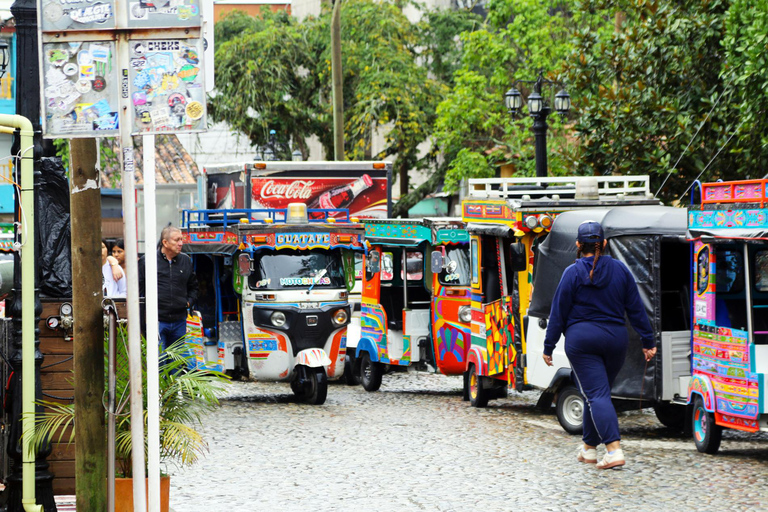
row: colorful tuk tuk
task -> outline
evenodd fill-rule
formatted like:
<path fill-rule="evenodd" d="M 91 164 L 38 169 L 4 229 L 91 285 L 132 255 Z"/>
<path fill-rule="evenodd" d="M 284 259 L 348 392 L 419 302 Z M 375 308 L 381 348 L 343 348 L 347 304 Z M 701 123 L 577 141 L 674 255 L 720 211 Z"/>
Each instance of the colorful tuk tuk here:
<path fill-rule="evenodd" d="M 201 288 L 197 308 L 202 312 L 205 353 L 228 370 L 237 370 L 258 380 L 290 382 L 293 393 L 309 404 L 322 404 L 326 399 L 328 379 L 337 379 L 343 375 L 346 349 L 346 331 L 350 316 L 348 294 L 354 285 L 354 251 L 363 251 L 362 225 L 349 222 L 347 210 L 308 210 L 304 204 L 296 203 L 285 209 L 253 210 L 207 210 L 185 211 L 184 250 L 193 257 Z M 216 356 L 210 347 L 217 347 Z"/>
<path fill-rule="evenodd" d="M 365 237 L 368 250 L 364 263 L 361 334 L 356 353 L 363 387 L 368 391 L 379 390 L 384 372 L 409 370 L 438 371 L 447 375 L 461 375 L 465 370 L 466 352 L 469 346 L 469 273 L 468 236 L 460 219 L 442 218 L 438 219 L 426 218 L 419 220 L 365 220 Z"/>
<path fill-rule="evenodd" d="M 607 242 L 605 254 L 625 264 L 635 278 L 653 330 L 657 337 L 658 355 L 646 364 L 641 348 L 641 341 L 633 329 L 628 326 L 629 344 L 625 362 L 614 383 L 611 394 L 617 410 L 653 407 L 659 420 L 670 428 L 683 429 L 686 417 L 687 388 L 690 377 L 689 349 L 690 345 L 690 243 L 686 240 L 687 214 L 686 209 L 661 206 L 624 206 L 611 208 L 580 209 L 559 214 L 544 242 L 539 246 L 533 279 L 533 291 L 526 324 L 526 375 L 529 386 L 543 390 L 539 405 L 549 410 L 555 398 L 557 418 L 565 430 L 574 435 L 582 432 L 583 398 L 571 376 L 571 367 L 565 352 L 565 343 L 561 338 L 553 355 L 553 366 L 547 366 L 543 360 L 544 342 L 552 301 L 563 272 L 576 260 L 577 250 L 574 243 L 579 225 L 586 220 L 601 222 Z"/>
<path fill-rule="evenodd" d="M 768 285 L 768 180 L 748 180 L 742 181 L 695 184 L 694 191 L 700 191 L 700 204 L 691 204 L 688 216 L 689 237 L 693 240 L 692 314 L 693 318 L 692 355 L 692 376 L 688 389 L 688 401 L 692 406 L 693 433 L 696 447 L 701 452 L 713 454 L 719 450 L 723 428 L 752 432 L 768 431 L 768 394 L 765 387 L 768 370 Z"/>
<path fill-rule="evenodd" d="M 470 403 L 476 407 L 485 407 L 489 399 L 506 395 L 507 388 L 520 389 L 527 385 L 525 358 L 526 342 L 522 319 L 529 308 L 535 253 L 549 231 L 557 213 L 587 207 L 661 204 L 650 193 L 648 176 L 603 176 L 593 177 L 471 179 L 467 196 L 462 203 L 463 219 L 470 235 L 472 312 L 471 345 L 467 363 Z"/>

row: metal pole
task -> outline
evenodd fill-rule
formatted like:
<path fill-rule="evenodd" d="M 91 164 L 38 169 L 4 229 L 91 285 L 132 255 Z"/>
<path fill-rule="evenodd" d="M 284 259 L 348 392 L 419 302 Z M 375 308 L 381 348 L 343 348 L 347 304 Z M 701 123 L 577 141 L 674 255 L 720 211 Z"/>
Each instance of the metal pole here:
<path fill-rule="evenodd" d="M 108 441 L 107 452 L 108 456 L 107 467 L 107 512 L 114 512 L 115 508 L 115 469 L 116 451 L 115 447 L 116 425 L 116 358 L 117 314 L 113 303 L 108 309 L 109 318 L 108 377 L 108 418 L 107 437 Z"/>
<path fill-rule="evenodd" d="M 141 349 L 138 273 L 138 243 L 136 213 L 133 142 L 131 134 L 130 104 L 127 92 L 121 96 L 120 121 L 121 131 L 122 193 L 124 221 L 127 285 L 127 322 L 130 377 L 130 411 L 131 417 L 132 460 L 134 512 L 147 512 L 144 453 L 144 429 L 142 369 L 143 365 Z M 124 84 L 124 90 L 128 90 L 129 62 L 129 42 L 127 33 L 119 33 L 117 42 L 118 65 Z"/>
<path fill-rule="evenodd" d="M 155 248 L 156 235 L 156 215 L 155 134 L 143 135 L 143 169 L 144 183 L 145 273 L 147 362 L 148 459 L 149 510 L 160 510 L 160 445 L 159 434 L 160 430 L 159 415 L 159 344 L 157 298 L 157 260 Z"/>
<path fill-rule="evenodd" d="M 335 0 L 333 6 L 331 22 L 331 56 L 332 78 L 333 112 L 334 136 L 334 160 L 341 161 L 345 160 L 344 149 L 344 127 L 343 104 L 343 83 L 341 55 L 340 18 L 341 0 Z"/>
<path fill-rule="evenodd" d="M 543 107 L 540 113 L 534 117 L 534 121 L 532 129 L 535 137 L 535 151 L 536 177 L 548 177 L 547 146 L 546 135 L 548 126 L 546 120 L 547 117 L 551 111 L 549 107 Z"/>
<path fill-rule="evenodd" d="M 73 331 L 74 349 L 74 378 L 76 491 L 77 509 L 84 511 L 103 511 L 106 504 L 106 491 L 103 478 L 106 462 L 104 455 L 106 438 L 103 404 L 104 380 L 104 346 L 103 331 L 102 288 L 101 263 L 101 203 L 98 171 L 96 167 L 97 149 L 96 139 L 75 139 L 70 140 L 71 165 L 70 170 L 71 239 L 73 259 L 72 270 L 74 325 Z"/>

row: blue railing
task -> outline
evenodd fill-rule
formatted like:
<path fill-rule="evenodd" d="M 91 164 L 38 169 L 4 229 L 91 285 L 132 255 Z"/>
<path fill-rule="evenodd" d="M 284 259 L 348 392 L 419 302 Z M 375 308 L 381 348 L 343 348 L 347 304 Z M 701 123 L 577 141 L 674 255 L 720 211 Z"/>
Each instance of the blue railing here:
<path fill-rule="evenodd" d="M 279 224 L 285 224 L 288 212 L 287 208 L 276 208 L 271 209 L 228 209 L 182 210 L 182 227 L 188 229 L 192 228 L 211 227 L 224 228 L 241 223 L 241 219 L 248 219 L 248 224 L 264 224 L 268 223 Z M 307 209 L 309 223 L 327 223 L 331 218 L 335 222 L 350 223 L 349 209 Z"/>

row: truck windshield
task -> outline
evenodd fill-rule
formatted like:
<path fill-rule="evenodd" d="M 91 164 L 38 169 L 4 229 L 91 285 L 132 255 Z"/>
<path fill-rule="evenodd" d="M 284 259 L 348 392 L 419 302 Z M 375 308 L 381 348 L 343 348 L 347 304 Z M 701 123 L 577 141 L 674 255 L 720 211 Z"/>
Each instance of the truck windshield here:
<path fill-rule="evenodd" d="M 468 247 L 464 245 L 460 246 L 451 246 L 446 248 L 446 254 L 443 268 L 438 277 L 440 284 L 448 286 L 469 286 L 471 275 L 470 273 L 471 269 L 469 257 Z"/>
<path fill-rule="evenodd" d="M 338 252 L 330 252 L 317 250 L 307 251 L 288 250 L 262 254 L 255 257 L 254 271 L 248 278 L 249 288 L 259 290 L 307 289 L 314 284 L 314 288 L 346 288 L 341 256 Z M 324 275 L 318 277 L 324 269 Z"/>

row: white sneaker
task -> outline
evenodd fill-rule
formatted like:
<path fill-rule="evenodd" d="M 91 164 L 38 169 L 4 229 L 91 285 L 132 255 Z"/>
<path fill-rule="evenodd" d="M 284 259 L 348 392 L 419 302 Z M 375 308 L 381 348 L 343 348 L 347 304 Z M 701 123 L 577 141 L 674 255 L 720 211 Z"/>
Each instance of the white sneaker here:
<path fill-rule="evenodd" d="M 613 454 L 606 453 L 603 458 L 596 466 L 599 469 L 609 469 L 619 467 L 625 465 L 625 460 L 623 452 L 621 449 L 616 449 Z"/>
<path fill-rule="evenodd" d="M 579 451 L 577 459 L 580 462 L 595 464 L 597 461 L 597 454 L 596 449 L 585 449 L 583 445 L 579 447 Z"/>

